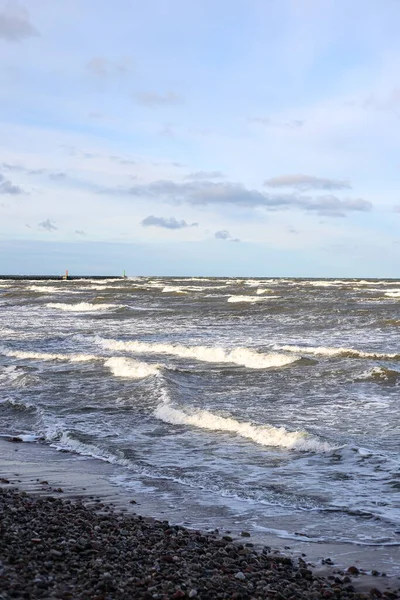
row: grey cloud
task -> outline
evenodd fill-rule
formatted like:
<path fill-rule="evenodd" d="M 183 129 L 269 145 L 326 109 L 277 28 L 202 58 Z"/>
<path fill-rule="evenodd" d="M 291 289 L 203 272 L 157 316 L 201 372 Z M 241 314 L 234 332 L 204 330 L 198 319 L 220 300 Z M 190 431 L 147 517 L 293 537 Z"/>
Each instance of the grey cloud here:
<path fill-rule="evenodd" d="M 86 232 L 82 230 L 75 230 L 74 232 L 75 234 L 83 236 L 86 235 Z"/>
<path fill-rule="evenodd" d="M 39 35 L 39 33 L 34 26 L 30 23 L 29 14 L 23 7 L 14 6 L 9 3 L 0 15 L 0 38 L 10 42 L 17 42 L 25 38 Z"/>
<path fill-rule="evenodd" d="M 39 227 L 48 231 L 49 233 L 58 229 L 51 221 L 49 218 L 38 224 L 38 228 Z"/>
<path fill-rule="evenodd" d="M 226 240 L 231 238 L 229 231 L 225 230 L 222 230 L 215 232 L 215 238 L 218 239 Z"/>
<path fill-rule="evenodd" d="M 277 121 L 273 119 L 266 117 L 267 118 L 261 117 L 252 117 L 248 119 L 251 123 L 254 123 L 265 126 L 286 129 L 299 129 L 305 124 L 305 120 L 301 120 L 297 119 L 286 121 Z"/>
<path fill-rule="evenodd" d="M 151 215 L 141 221 L 142 226 L 148 227 L 153 226 L 159 227 L 167 229 L 181 229 L 191 227 L 197 227 L 199 223 L 193 223 L 189 224 L 183 220 L 178 221 L 175 217 L 166 218 L 162 217 L 158 217 Z"/>
<path fill-rule="evenodd" d="M 197 172 L 193 172 L 189 174 L 185 177 L 185 179 L 196 180 L 201 180 L 216 179 L 223 178 L 226 176 L 220 171 L 199 171 Z"/>
<path fill-rule="evenodd" d="M 396 205 L 393 207 L 393 211 L 397 213 L 400 213 L 400 205 Z"/>
<path fill-rule="evenodd" d="M 313 211 L 323 215 L 338 216 L 345 212 L 354 211 L 367 211 L 372 208 L 372 204 L 366 200 L 360 199 L 354 200 L 350 199 L 342 200 L 332 195 L 315 198 L 299 194 L 295 192 L 286 194 L 280 193 L 270 194 L 262 193 L 254 189 L 248 189 L 241 184 L 226 182 L 196 181 L 180 183 L 169 180 L 159 180 L 148 184 L 137 184 L 129 188 L 102 189 L 97 193 L 106 194 L 129 195 L 137 197 L 145 197 L 157 199 L 163 198 L 167 201 L 176 204 L 186 203 L 192 205 L 204 205 L 237 206 L 250 208 L 261 207 L 273 211 L 289 209 L 297 209 L 307 211 Z"/>
<path fill-rule="evenodd" d="M 117 61 L 112 61 L 104 57 L 98 56 L 93 58 L 86 64 L 85 69 L 89 74 L 99 78 L 107 78 L 116 74 L 126 75 L 131 69 L 132 65 L 132 61 L 128 56 Z"/>
<path fill-rule="evenodd" d="M 225 240 L 232 242 L 240 242 L 240 239 L 238 238 L 233 238 L 229 232 L 230 231 L 224 230 L 220 230 L 216 232 L 215 232 L 214 236 L 216 239 Z"/>
<path fill-rule="evenodd" d="M 37 175 L 42 174 L 46 171 L 43 169 L 29 169 L 21 165 L 12 165 L 8 163 L 2 163 L 2 168 L 8 171 L 19 172 L 23 172 L 30 175 Z"/>
<path fill-rule="evenodd" d="M 116 162 L 122 165 L 127 165 L 131 166 L 136 164 L 136 162 L 130 159 L 127 159 L 119 156 L 113 155 L 112 155 L 108 158 L 114 162 Z"/>
<path fill-rule="evenodd" d="M 62 180 L 64 180 L 66 177 L 66 173 L 62 172 L 54 172 L 56 173 L 51 173 L 49 174 L 49 178 L 55 181 Z"/>
<path fill-rule="evenodd" d="M 4 178 L 4 176 L 0 174 L 0 194 L 3 195 L 19 195 L 27 193 L 20 187 L 20 186 L 12 184 L 12 182 Z"/>
<path fill-rule="evenodd" d="M 134 99 L 135 103 L 144 106 L 152 108 L 159 106 L 177 105 L 183 103 L 183 98 L 172 91 L 169 91 L 164 94 L 162 94 L 155 92 L 140 92 L 134 95 Z"/>
<path fill-rule="evenodd" d="M 268 179 L 264 183 L 265 186 L 274 188 L 289 187 L 302 191 L 317 189 L 332 190 L 347 189 L 351 189 L 351 186 L 348 181 L 337 180 L 301 174 L 295 174 L 291 175 L 284 175 Z"/>

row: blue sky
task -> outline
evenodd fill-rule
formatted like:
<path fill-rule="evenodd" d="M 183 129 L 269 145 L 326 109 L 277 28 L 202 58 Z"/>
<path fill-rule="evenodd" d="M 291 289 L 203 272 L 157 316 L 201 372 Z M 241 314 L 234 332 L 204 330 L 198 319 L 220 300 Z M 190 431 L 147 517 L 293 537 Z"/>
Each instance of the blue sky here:
<path fill-rule="evenodd" d="M 400 0 L 159 0 L 137 1 L 73 0 L 66 2 L 0 0 L 0 273 L 58 273 L 69 267 L 70 273 L 119 273 L 125 268 L 128 274 L 348 277 L 400 277 L 400 202 L 398 185 L 400 170 Z"/>

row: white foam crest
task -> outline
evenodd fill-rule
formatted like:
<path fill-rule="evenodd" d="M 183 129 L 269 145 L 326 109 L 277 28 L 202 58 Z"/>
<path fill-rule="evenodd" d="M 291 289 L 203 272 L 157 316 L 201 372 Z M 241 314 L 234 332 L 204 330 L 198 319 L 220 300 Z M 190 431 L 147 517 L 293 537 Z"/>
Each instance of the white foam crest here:
<path fill-rule="evenodd" d="M 192 414 L 188 414 L 178 409 L 171 407 L 169 403 L 163 403 L 156 408 L 154 415 L 159 419 L 172 424 L 190 425 L 212 431 L 222 431 L 230 433 L 234 433 L 240 436 L 251 440 L 260 445 L 278 447 L 300 451 L 325 452 L 332 450 L 329 444 L 325 443 L 313 438 L 304 432 L 292 432 L 288 431 L 283 427 L 278 428 L 268 425 L 256 425 L 246 422 L 240 422 L 232 418 L 222 417 L 205 410 L 200 410 Z"/>
<path fill-rule="evenodd" d="M 133 379 L 139 379 L 158 374 L 159 372 L 159 366 L 154 365 L 124 357 L 113 357 L 106 360 L 104 364 L 109 368 L 114 376 Z"/>
<path fill-rule="evenodd" d="M 46 304 L 46 307 L 69 312 L 93 312 L 102 311 L 119 308 L 121 307 L 121 305 L 109 304 L 104 303 L 100 304 L 94 304 L 86 302 L 75 303 L 77 304 L 55 303 L 50 303 Z"/>
<path fill-rule="evenodd" d="M 271 292 L 273 291 L 267 288 L 258 288 L 256 291 L 257 295 L 273 293 Z"/>
<path fill-rule="evenodd" d="M 314 347 L 291 345 L 275 345 L 274 349 L 286 352 L 292 352 L 298 354 L 304 353 L 309 354 L 327 356 L 341 356 L 353 358 L 389 359 L 396 359 L 400 357 L 400 355 L 395 353 L 366 352 L 350 348 L 340 347 L 336 348 L 330 347 Z"/>
<path fill-rule="evenodd" d="M 180 287 L 178 286 L 166 286 L 162 289 L 162 293 L 168 293 L 183 294 L 187 294 L 188 292 Z"/>
<path fill-rule="evenodd" d="M 184 358 L 190 358 L 205 362 L 216 363 L 232 363 L 251 368 L 258 369 L 285 366 L 297 360 L 297 357 L 289 356 L 282 354 L 274 353 L 262 354 L 250 349 L 241 347 L 231 350 L 218 347 L 196 346 L 189 347 L 181 345 L 176 345 L 160 343 L 150 343 L 135 341 L 120 341 L 109 339 L 96 338 L 96 342 L 104 348 L 111 350 L 128 351 L 138 353 L 167 354 Z"/>
<path fill-rule="evenodd" d="M 53 431 L 50 428 L 46 435 L 46 439 L 51 442 L 51 446 L 59 450 L 69 450 L 83 456 L 88 456 L 107 462 L 124 466 L 129 467 L 130 463 L 127 459 L 121 458 L 94 445 L 84 443 L 71 437 L 68 431 L 66 432 L 62 430 L 61 435 L 57 430 Z"/>
<path fill-rule="evenodd" d="M 3 355 L 10 357 L 22 359 L 41 360 L 59 360 L 73 362 L 87 362 L 99 360 L 102 360 L 102 358 L 98 356 L 94 355 L 82 354 L 72 354 L 50 353 L 31 352 L 25 351 L 9 350 L 2 348 L 0 351 Z"/>
<path fill-rule="evenodd" d="M 230 296 L 227 301 L 227 302 L 232 303 L 240 303 L 245 302 L 250 303 L 254 303 L 271 299 L 276 299 L 281 297 L 279 296 L 274 295 L 266 297 L 254 296 L 246 296 L 238 295 L 236 296 Z"/>
<path fill-rule="evenodd" d="M 395 298 L 400 298 L 400 290 L 394 290 L 386 292 L 385 291 L 385 296 Z"/>
<path fill-rule="evenodd" d="M 60 287 L 59 289 L 52 287 L 46 286 L 32 285 L 31 285 L 26 288 L 29 290 L 37 292 L 49 294 L 60 293 L 64 293 L 66 289 L 61 289 Z"/>

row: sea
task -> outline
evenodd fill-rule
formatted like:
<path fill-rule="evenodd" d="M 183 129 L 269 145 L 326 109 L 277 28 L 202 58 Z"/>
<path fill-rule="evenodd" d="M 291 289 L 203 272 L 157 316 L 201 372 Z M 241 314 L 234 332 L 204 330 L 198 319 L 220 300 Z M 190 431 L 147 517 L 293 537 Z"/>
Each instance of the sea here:
<path fill-rule="evenodd" d="M 111 464 L 111 485 L 127 490 L 143 490 L 175 511 L 175 522 L 204 529 L 226 518 L 252 535 L 274 535 L 289 547 L 298 540 L 313 544 L 343 544 L 350 549 L 365 548 L 394 549 L 400 545 L 400 280 L 256 278 L 132 277 L 126 279 L 47 281 L 0 280 L 0 434 L 70 452 L 79 460 L 95 459 Z"/>

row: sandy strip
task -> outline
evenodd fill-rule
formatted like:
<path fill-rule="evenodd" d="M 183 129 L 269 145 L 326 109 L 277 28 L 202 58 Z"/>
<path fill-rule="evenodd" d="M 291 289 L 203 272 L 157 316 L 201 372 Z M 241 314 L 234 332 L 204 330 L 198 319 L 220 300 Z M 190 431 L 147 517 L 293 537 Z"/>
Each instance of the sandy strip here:
<path fill-rule="evenodd" d="M 131 494 L 107 482 L 107 475 L 112 472 L 112 465 L 93 460 L 79 460 L 74 454 L 57 452 L 45 445 L 14 443 L 0 440 L 0 598 L 87 598 L 101 600 L 111 599 L 228 598 L 246 599 L 277 598 L 400 598 L 399 579 L 379 576 L 367 577 L 357 573 L 354 560 L 349 571 L 325 565 L 323 575 L 320 567 L 296 556 L 284 556 L 277 550 L 255 544 L 246 532 L 229 535 L 226 531 L 207 533 L 172 525 L 159 514 L 160 521 L 146 517 L 155 507 L 151 501 L 146 502 L 146 492 Z"/>

